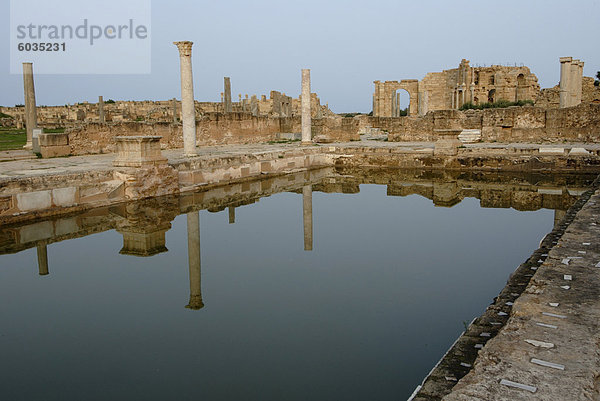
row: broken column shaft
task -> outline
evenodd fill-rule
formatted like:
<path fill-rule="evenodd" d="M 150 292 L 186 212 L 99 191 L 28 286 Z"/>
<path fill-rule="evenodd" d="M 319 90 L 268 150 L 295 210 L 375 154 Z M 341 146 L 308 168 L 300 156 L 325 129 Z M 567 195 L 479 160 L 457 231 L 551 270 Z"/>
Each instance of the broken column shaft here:
<path fill-rule="evenodd" d="M 24 148 L 28 149 L 32 149 L 33 129 L 37 128 L 37 117 L 35 93 L 33 73 L 33 63 L 23 63 L 24 96 L 25 106 L 25 113 L 26 135 L 27 139 Z"/>
<path fill-rule="evenodd" d="M 99 96 L 98 108 L 99 120 L 100 123 L 105 123 L 105 119 L 104 106 L 103 96 Z"/>

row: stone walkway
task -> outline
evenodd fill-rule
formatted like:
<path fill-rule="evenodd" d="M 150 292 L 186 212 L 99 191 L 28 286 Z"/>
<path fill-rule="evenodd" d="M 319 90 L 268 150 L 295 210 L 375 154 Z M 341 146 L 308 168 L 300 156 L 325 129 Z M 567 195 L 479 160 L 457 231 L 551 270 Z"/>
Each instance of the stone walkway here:
<path fill-rule="evenodd" d="M 472 371 L 462 379 L 443 400 L 448 401 L 481 400 L 600 400 L 600 347 L 600 233 L 600 191 L 596 185 L 596 191 L 578 213 L 537 270 L 525 293 L 515 301 L 507 324 L 480 352 Z"/>
<path fill-rule="evenodd" d="M 115 154 L 108 154 L 73 156 L 64 158 L 42 159 L 37 159 L 28 152 L 21 150 L 1 152 L 0 157 L 0 179 L 13 178 L 41 175 L 73 173 L 96 170 L 97 171 L 111 169 Z M 290 150 L 304 148 L 298 143 L 268 144 L 261 144 L 214 146 L 197 148 L 198 157 L 221 157 L 229 155 L 258 154 L 264 153 Z M 359 148 L 364 147 L 406 150 L 407 152 L 433 149 L 434 145 L 432 142 L 390 142 L 374 140 L 370 141 L 363 141 L 314 145 L 327 150 L 331 147 L 340 148 Z M 466 144 L 465 148 L 484 151 L 488 149 L 534 149 L 542 147 L 549 148 L 561 147 L 568 149 L 575 147 L 583 147 L 587 149 L 596 151 L 600 150 L 600 144 L 559 144 L 555 145 L 525 144 L 475 143 L 477 144 Z M 171 163 L 176 163 L 186 160 L 182 148 L 172 150 L 164 150 L 163 153 Z"/>

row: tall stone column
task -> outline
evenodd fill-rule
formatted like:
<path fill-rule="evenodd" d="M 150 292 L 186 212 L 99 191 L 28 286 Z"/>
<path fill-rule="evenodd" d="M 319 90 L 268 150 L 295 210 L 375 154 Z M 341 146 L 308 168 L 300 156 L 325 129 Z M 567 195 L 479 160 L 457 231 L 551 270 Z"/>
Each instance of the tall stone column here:
<path fill-rule="evenodd" d="M 41 276 L 49 274 L 48 261 L 47 249 L 47 245 L 43 244 L 45 245 L 37 245 L 37 254 L 39 274 Z"/>
<path fill-rule="evenodd" d="M 579 69 L 578 65 L 580 60 L 573 60 L 571 64 L 570 71 L 570 78 L 569 76 L 570 84 L 570 95 L 569 106 L 577 106 L 578 88 L 578 77 Z"/>
<path fill-rule="evenodd" d="M 187 213 L 188 256 L 189 266 L 190 294 L 190 299 L 186 308 L 196 310 L 200 309 L 204 306 L 202 298 L 201 287 L 201 266 L 200 243 L 199 211 Z"/>
<path fill-rule="evenodd" d="M 101 123 L 105 123 L 105 119 L 104 106 L 103 96 L 99 96 L 98 107 L 99 122 Z"/>
<path fill-rule="evenodd" d="M 33 71 L 33 63 L 23 63 L 24 96 L 25 108 L 25 119 L 27 140 L 24 149 L 32 149 L 33 145 L 32 143 L 33 133 L 33 129 L 37 128 L 37 117 L 35 93 Z"/>
<path fill-rule="evenodd" d="M 302 196 L 303 194 L 303 220 L 304 242 L 304 251 L 311 251 L 313 248 L 313 226 L 312 203 L 312 185 L 307 185 L 303 187 Z"/>
<path fill-rule="evenodd" d="M 308 144 L 312 143 L 311 126 L 311 98 L 310 94 L 311 90 L 310 85 L 310 69 L 302 69 L 302 94 L 301 105 L 302 115 L 301 119 L 302 123 L 302 144 Z"/>
<path fill-rule="evenodd" d="M 173 123 L 178 123 L 177 103 L 177 99 L 175 98 L 174 98 L 172 100 L 172 105 Z"/>
<path fill-rule="evenodd" d="M 571 100 L 570 105 L 575 106 L 581 103 L 582 95 L 582 78 L 583 62 L 579 60 L 573 60 L 571 66 L 571 78 L 570 76 L 571 84 Z"/>
<path fill-rule="evenodd" d="M 372 116 L 375 116 L 376 114 L 376 96 L 377 95 L 373 94 L 372 105 Z"/>
<path fill-rule="evenodd" d="M 582 101 L 582 90 L 583 92 L 582 84 L 584 61 L 579 61 L 578 65 L 579 71 L 578 71 L 577 98 L 577 104 L 580 104 Z"/>
<path fill-rule="evenodd" d="M 570 103 L 570 72 L 572 60 L 572 57 L 562 57 L 559 59 L 561 67 L 560 72 L 559 97 L 559 107 L 562 108 L 569 107 Z"/>
<path fill-rule="evenodd" d="M 188 41 L 173 42 L 178 48 L 180 56 L 181 82 L 181 93 L 182 113 L 184 152 L 186 156 L 196 156 L 196 126 L 193 87 L 192 63 L 191 58 L 193 42 Z"/>
<path fill-rule="evenodd" d="M 224 77 L 224 112 L 227 113 L 231 113 L 232 111 L 231 85 L 230 78 L 231 77 Z"/>

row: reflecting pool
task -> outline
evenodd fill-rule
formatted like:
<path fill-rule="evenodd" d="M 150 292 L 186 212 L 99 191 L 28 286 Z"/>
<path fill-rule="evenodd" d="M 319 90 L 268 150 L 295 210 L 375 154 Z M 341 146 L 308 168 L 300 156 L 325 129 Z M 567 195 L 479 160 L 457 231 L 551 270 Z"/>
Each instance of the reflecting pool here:
<path fill-rule="evenodd" d="M 0 349 L 2 360 L 0 383 L 4 399 L 166 400 L 401 400 L 407 398 L 472 319 L 480 314 L 503 287 L 510 273 L 536 249 L 542 238 L 595 177 L 500 174 L 471 174 L 391 170 L 340 170 L 326 169 L 215 188 L 205 191 L 102 208 L 50 220 L 0 228 Z"/>

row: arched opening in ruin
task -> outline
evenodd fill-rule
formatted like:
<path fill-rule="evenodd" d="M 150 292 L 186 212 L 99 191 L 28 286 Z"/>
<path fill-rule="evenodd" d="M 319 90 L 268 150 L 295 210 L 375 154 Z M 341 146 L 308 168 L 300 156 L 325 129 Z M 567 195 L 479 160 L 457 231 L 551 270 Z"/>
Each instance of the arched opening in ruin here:
<path fill-rule="evenodd" d="M 524 74 L 520 73 L 517 77 L 517 84 L 515 97 L 515 101 L 524 100 L 525 100 L 526 96 L 526 80 Z"/>
<path fill-rule="evenodd" d="M 405 116 L 409 115 L 410 101 L 411 101 L 409 92 L 404 89 L 399 89 L 394 92 L 392 103 L 392 116 L 396 117 Z"/>
<path fill-rule="evenodd" d="M 494 103 L 496 94 L 496 90 L 494 89 L 493 89 L 488 92 L 488 102 L 490 103 Z"/>
<path fill-rule="evenodd" d="M 480 104 L 479 103 L 479 99 L 476 95 L 473 100 L 473 103 L 476 105 Z"/>

